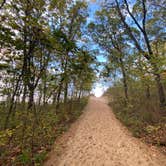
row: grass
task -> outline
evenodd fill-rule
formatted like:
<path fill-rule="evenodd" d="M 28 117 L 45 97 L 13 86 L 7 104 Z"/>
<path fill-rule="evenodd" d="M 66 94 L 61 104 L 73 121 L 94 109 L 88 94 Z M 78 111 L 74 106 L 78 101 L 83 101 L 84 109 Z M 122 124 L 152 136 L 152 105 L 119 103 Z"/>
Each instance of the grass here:
<path fill-rule="evenodd" d="M 166 117 L 163 113 L 166 111 L 164 110 L 160 111 L 160 109 L 158 101 L 156 96 L 154 95 L 148 100 L 145 96 L 144 98 L 143 92 L 141 93 L 137 93 L 137 91 L 130 94 L 130 98 L 128 103 L 126 103 L 120 92 L 122 90 L 116 89 L 112 89 L 114 90 L 110 90 L 107 94 L 110 98 L 110 103 L 109 104 L 113 109 L 114 112 L 116 116 L 124 125 L 128 127 L 128 129 L 132 132 L 133 136 L 134 136 L 141 139 L 147 143 L 155 145 L 159 147 L 161 147 L 162 153 L 163 151 L 166 155 L 166 136 L 165 138 L 166 132 Z M 110 97 L 110 93 L 112 96 Z"/>
<path fill-rule="evenodd" d="M 3 105 L 1 105 L 0 113 L 4 115 L 0 117 L 1 128 L 0 133 L 0 165 L 5 166 L 11 165 L 14 166 L 26 165 L 27 166 L 36 165 L 41 165 L 45 159 L 47 154 L 50 150 L 52 145 L 57 137 L 63 133 L 69 128 L 70 124 L 74 122 L 81 114 L 84 107 L 87 103 L 87 98 L 83 98 L 80 102 L 76 101 L 69 102 L 65 105 L 61 104 L 58 113 L 55 109 L 55 106 L 51 105 L 47 105 L 42 107 L 37 107 L 35 112 L 28 112 L 24 110 L 22 106 L 18 106 L 14 117 L 11 121 L 9 128 L 5 130 L 2 129 L 5 117 L 5 111 Z"/>

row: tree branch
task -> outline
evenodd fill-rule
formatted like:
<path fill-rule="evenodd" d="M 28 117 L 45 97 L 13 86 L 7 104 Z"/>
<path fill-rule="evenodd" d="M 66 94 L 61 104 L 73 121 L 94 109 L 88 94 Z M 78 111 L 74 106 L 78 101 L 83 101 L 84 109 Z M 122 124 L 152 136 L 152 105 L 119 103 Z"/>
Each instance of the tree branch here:
<path fill-rule="evenodd" d="M 142 11 L 143 13 L 143 17 L 142 24 L 144 32 L 146 27 L 145 26 L 146 18 L 146 14 L 147 12 L 145 2 L 147 0 L 142 0 L 143 11 Z"/>
<path fill-rule="evenodd" d="M 137 26 L 140 30 L 142 33 L 143 31 L 143 29 L 138 22 L 134 16 L 131 12 L 129 8 L 129 6 L 127 0 L 124 0 L 125 4 L 126 4 L 127 10 L 129 14 Z M 142 0 L 142 1 L 143 1 L 144 0 Z"/>
<path fill-rule="evenodd" d="M 134 21 L 137 26 L 143 34 L 145 40 L 145 44 L 146 43 L 149 54 L 150 55 L 152 55 L 153 54 L 150 44 L 147 33 L 146 32 L 145 28 L 146 14 L 146 10 L 145 1 L 147 0 L 142 0 L 143 6 L 143 16 L 144 14 L 143 19 L 143 24 L 144 28 L 142 28 L 131 12 L 129 8 L 129 6 L 127 2 L 127 0 L 124 0 L 125 4 L 126 4 L 127 10 L 129 14 Z M 146 55 L 147 57 L 149 56 L 147 55 Z"/>
<path fill-rule="evenodd" d="M 123 15 L 120 8 L 118 0 L 115 0 L 117 9 L 122 22 L 123 22 L 124 25 L 126 30 L 128 33 L 130 37 L 133 41 L 137 49 L 143 54 L 145 54 L 145 53 L 142 49 L 137 40 L 133 34 L 131 29 L 128 24 L 127 24 Z"/>
<path fill-rule="evenodd" d="M 0 11 L 2 9 L 6 2 L 6 0 L 3 0 L 0 6 Z"/>

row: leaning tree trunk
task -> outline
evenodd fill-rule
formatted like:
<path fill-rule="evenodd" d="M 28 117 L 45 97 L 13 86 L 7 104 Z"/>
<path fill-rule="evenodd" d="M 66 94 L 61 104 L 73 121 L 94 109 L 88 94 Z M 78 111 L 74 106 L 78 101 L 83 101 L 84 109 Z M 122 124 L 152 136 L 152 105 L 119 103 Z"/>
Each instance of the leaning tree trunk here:
<path fill-rule="evenodd" d="M 159 72 L 158 74 L 159 70 L 155 63 L 151 61 L 153 56 L 153 52 L 151 47 L 150 45 L 150 41 L 149 41 L 147 33 L 145 28 L 145 24 L 146 10 L 145 2 L 143 1 L 142 1 L 144 6 L 143 11 L 144 18 L 143 22 L 144 26 L 142 28 L 139 23 L 134 17 L 132 13 L 133 12 L 130 12 L 129 6 L 126 0 L 125 1 L 126 7 L 127 5 L 127 10 L 129 14 L 135 23 L 135 25 L 139 28 L 143 35 L 145 40 L 145 44 L 147 45 L 148 53 L 148 55 L 141 47 L 141 46 L 133 34 L 133 32 L 131 28 L 127 23 L 125 20 L 125 17 L 124 17 L 119 4 L 118 0 L 115 0 L 117 8 L 117 10 L 126 30 L 130 37 L 133 41 L 136 47 L 139 51 L 139 52 L 143 54 L 143 55 L 149 62 L 153 67 L 154 71 L 154 74 L 157 86 L 159 98 L 160 105 L 161 107 L 166 106 L 166 102 L 164 90 L 161 80 L 161 78 Z"/>

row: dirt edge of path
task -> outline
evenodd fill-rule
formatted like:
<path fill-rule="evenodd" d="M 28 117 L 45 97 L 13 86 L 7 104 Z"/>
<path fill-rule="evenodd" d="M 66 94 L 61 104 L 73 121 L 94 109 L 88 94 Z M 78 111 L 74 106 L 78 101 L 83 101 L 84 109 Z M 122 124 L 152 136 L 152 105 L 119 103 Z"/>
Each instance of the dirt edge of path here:
<path fill-rule="evenodd" d="M 67 147 L 67 143 L 70 139 L 74 138 L 75 135 L 77 131 L 80 121 L 84 118 L 87 108 L 87 106 L 85 106 L 84 110 L 83 108 L 82 114 L 76 121 L 71 124 L 70 125 L 69 129 L 63 133 L 63 134 L 56 138 L 56 139 L 53 145 L 52 146 L 51 150 L 47 155 L 43 165 L 46 166 L 53 166 L 50 163 L 50 161 L 54 160 L 54 164 L 58 165 L 58 160 L 59 156 L 61 156 L 62 155 L 65 150 L 66 152 Z"/>
<path fill-rule="evenodd" d="M 78 119 L 77 121 L 76 121 L 72 124 L 71 125 L 68 131 L 67 131 L 55 140 L 55 142 L 52 148 L 52 151 L 49 153 L 47 158 L 45 162 L 44 161 L 44 166 L 58 166 L 60 162 L 59 160 L 61 156 L 65 154 L 68 148 L 67 143 L 74 138 L 79 131 L 78 132 L 79 127 L 81 124 L 80 122 L 86 117 L 89 111 L 89 100 L 88 103 L 84 110 L 82 114 Z M 118 124 L 123 131 L 124 134 L 130 137 L 133 143 L 140 145 L 141 149 L 145 147 L 147 147 L 144 149 L 148 150 L 147 154 L 152 154 L 152 157 L 154 154 L 154 158 L 159 157 L 161 160 L 160 164 L 163 161 L 165 164 L 165 156 L 159 152 L 157 147 L 150 147 L 139 139 L 134 137 L 131 133 L 126 126 L 125 126 L 119 121 L 111 110 L 111 107 L 110 110 L 110 114 L 108 115 L 112 116 L 113 119 L 116 119 L 116 124 Z M 166 166 L 162 164 L 161 166 Z M 104 103 L 107 104 L 109 103 Z M 107 106 L 109 107 L 108 104 Z M 121 166 L 120 164 L 119 166 Z"/>

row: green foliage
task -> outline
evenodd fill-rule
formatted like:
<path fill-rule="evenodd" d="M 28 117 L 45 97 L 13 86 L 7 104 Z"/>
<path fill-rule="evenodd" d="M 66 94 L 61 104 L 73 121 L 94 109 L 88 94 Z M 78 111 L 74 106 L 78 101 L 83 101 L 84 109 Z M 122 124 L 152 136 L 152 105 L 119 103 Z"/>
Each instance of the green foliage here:
<path fill-rule="evenodd" d="M 26 150 L 24 151 L 18 156 L 17 157 L 16 161 L 17 160 L 16 162 L 21 163 L 23 165 L 30 165 L 31 162 L 30 161 L 31 159 L 30 152 Z"/>
<path fill-rule="evenodd" d="M 0 146 L 3 146 L 7 144 L 9 139 L 12 135 L 14 131 L 14 129 L 5 129 L 7 130 L 0 131 Z"/>
<path fill-rule="evenodd" d="M 81 114 L 84 107 L 87 103 L 87 98 L 83 98 L 79 101 L 70 101 L 65 105 L 61 103 L 57 114 L 55 110 L 55 105 L 39 106 L 36 109 L 38 115 L 37 118 L 33 112 L 26 112 L 20 104 L 15 117 L 14 121 L 9 125 L 14 126 L 14 129 L 8 129 L 0 131 L 0 164 L 21 165 L 30 165 L 33 163 L 36 165 L 41 165 L 45 159 L 49 150 L 50 150 L 52 145 L 57 137 L 64 133 L 69 127 L 71 123 L 75 121 Z M 10 157 L 13 159 L 9 161 Z M 35 129 L 34 127 L 35 124 Z"/>
<path fill-rule="evenodd" d="M 149 134 L 153 132 L 158 130 L 159 128 L 160 130 L 160 126 L 156 126 L 148 125 L 145 129 Z"/>
<path fill-rule="evenodd" d="M 140 81 L 136 81 L 129 85 L 135 88 L 132 89 L 130 86 L 129 91 L 129 95 L 130 97 L 128 102 L 126 103 L 122 93 L 122 84 L 118 83 L 108 90 L 107 95 L 110 96 L 110 106 L 113 107 L 113 110 L 118 119 L 127 126 L 134 136 L 141 138 L 145 137 L 145 139 L 148 143 L 151 138 L 151 142 L 155 141 L 154 137 L 155 138 L 157 137 L 158 142 L 162 142 L 162 140 L 164 136 L 164 132 L 159 132 L 160 137 L 158 137 L 157 134 L 160 129 L 164 131 L 163 127 L 162 127 L 165 122 L 166 122 L 164 117 L 160 111 L 160 107 L 158 102 L 157 99 L 155 87 L 151 85 L 151 95 L 149 99 L 144 94 L 145 92 L 143 84 L 142 85 Z M 156 133 L 155 136 L 154 135 L 153 137 L 154 133 Z"/>
<path fill-rule="evenodd" d="M 70 123 L 77 119 L 81 114 L 81 112 L 87 101 L 84 97 L 88 96 L 95 80 L 95 72 L 94 68 L 96 61 L 94 57 L 94 53 L 84 46 L 77 43 L 83 39 L 83 32 L 88 14 L 87 7 L 87 3 L 83 1 L 52 0 L 47 2 L 43 0 L 32 0 L 28 1 L 24 0 L 12 0 L 3 4 L 3 10 L 0 14 L 1 25 L 0 26 L 0 70 L 1 86 L 0 95 L 4 101 L 0 103 L 0 165 L 41 165 L 52 144 L 58 136 L 68 129 Z"/>

